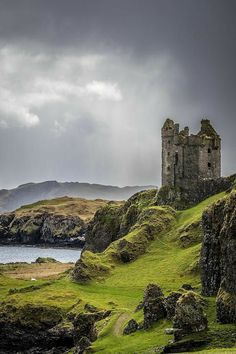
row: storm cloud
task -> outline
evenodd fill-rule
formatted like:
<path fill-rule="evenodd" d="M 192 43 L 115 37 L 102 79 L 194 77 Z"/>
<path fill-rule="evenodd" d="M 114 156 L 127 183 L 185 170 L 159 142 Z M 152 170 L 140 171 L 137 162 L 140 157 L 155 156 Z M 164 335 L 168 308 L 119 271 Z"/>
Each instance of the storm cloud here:
<path fill-rule="evenodd" d="M 70 181 L 82 181 L 118 185 L 153 184 L 158 185 L 160 181 L 160 129 L 166 117 L 170 117 L 184 125 L 189 125 L 192 131 L 196 132 L 203 116 L 209 117 L 222 137 L 223 143 L 223 175 L 235 172 L 236 168 L 234 153 L 236 124 L 235 114 L 236 46 L 235 1 L 226 0 L 144 0 L 83 0 L 20 0 L 0 0 L 0 159 L 1 165 L 0 188 L 12 187 L 25 182 L 49 180 Z"/>

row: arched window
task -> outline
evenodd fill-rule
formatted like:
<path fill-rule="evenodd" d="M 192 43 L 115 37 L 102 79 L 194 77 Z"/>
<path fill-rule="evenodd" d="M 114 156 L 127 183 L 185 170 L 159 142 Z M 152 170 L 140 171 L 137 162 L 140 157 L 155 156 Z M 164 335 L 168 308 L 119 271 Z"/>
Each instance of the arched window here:
<path fill-rule="evenodd" d="M 211 148 L 208 148 L 208 153 L 209 155 L 212 151 Z"/>
<path fill-rule="evenodd" d="M 212 163 L 208 162 L 208 169 L 211 169 L 211 164 Z"/>

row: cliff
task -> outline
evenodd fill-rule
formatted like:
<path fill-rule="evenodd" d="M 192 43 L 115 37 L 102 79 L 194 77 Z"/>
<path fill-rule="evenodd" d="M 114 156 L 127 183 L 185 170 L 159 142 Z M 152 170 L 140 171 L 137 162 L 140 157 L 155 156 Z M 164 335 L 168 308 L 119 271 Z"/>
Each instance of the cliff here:
<path fill-rule="evenodd" d="M 87 223 L 91 220 L 98 209 L 108 204 L 113 205 L 113 202 L 100 200 L 87 200 L 79 198 L 74 198 L 64 197 L 46 201 L 42 201 L 22 207 L 14 212 L 0 215 L 0 244 L 49 244 L 59 246 L 70 246 L 83 247 L 85 240 L 85 232 L 87 227 Z M 121 204 L 118 202 L 114 202 L 114 206 Z"/>
<path fill-rule="evenodd" d="M 220 322 L 227 323 L 236 323 L 236 237 L 236 190 L 233 190 L 228 196 L 213 205 L 204 212 L 202 222 L 204 235 L 201 256 L 201 270 L 202 290 L 203 294 L 208 296 L 217 295 L 217 317 Z"/>

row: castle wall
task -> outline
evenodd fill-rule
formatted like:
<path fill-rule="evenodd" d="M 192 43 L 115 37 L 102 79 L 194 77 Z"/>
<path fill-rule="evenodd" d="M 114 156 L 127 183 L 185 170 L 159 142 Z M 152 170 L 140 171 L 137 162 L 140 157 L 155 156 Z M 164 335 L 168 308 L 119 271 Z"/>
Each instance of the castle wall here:
<path fill-rule="evenodd" d="M 179 125 L 174 123 L 171 119 L 167 119 L 162 129 L 162 185 L 169 185 L 178 186 L 184 188 L 189 188 L 193 186 L 201 179 L 215 179 L 221 177 L 221 140 L 208 120 L 203 120 L 202 123 L 200 132 L 196 135 L 189 135 L 189 129 L 185 128 L 183 131 L 179 132 Z"/>

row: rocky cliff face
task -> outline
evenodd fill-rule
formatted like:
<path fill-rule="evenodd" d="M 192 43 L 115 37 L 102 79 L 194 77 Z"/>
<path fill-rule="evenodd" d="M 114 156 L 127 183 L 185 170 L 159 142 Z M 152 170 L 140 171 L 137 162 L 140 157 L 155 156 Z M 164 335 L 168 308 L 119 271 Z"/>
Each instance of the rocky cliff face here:
<path fill-rule="evenodd" d="M 41 244 L 70 245 L 82 247 L 85 239 L 84 236 L 88 223 L 93 217 L 96 211 L 102 207 L 108 204 L 112 206 L 121 205 L 122 203 L 118 203 L 101 200 L 87 200 L 79 198 L 74 198 L 64 197 L 51 200 L 43 201 L 23 207 L 11 213 L 0 214 L 0 244 L 10 244 L 14 243 L 23 244 Z"/>
<path fill-rule="evenodd" d="M 48 213 L 33 215 L 18 216 L 17 214 L 12 213 L 7 215 L 0 215 L 0 244 L 45 244 L 68 245 L 76 245 L 82 247 L 84 243 L 84 233 L 86 226 L 85 222 L 78 216 L 74 216 L 52 215 Z"/>
<path fill-rule="evenodd" d="M 204 295 L 217 295 L 217 314 L 218 320 L 224 323 L 236 323 L 236 192 L 234 189 L 227 197 L 221 200 L 206 210 L 203 215 L 202 223 L 204 235 L 200 264 L 202 284 L 202 291 Z"/>
<path fill-rule="evenodd" d="M 88 224 L 86 235 L 86 244 L 84 250 L 88 250 L 94 252 L 101 252 L 105 250 L 112 242 L 119 239 L 128 233 L 135 224 L 137 223 L 138 219 L 142 212 L 144 207 L 154 204 L 154 198 L 156 194 L 156 189 L 137 193 L 130 198 L 124 205 L 120 206 L 112 204 L 108 205 L 101 209 L 97 211 L 95 215 L 93 220 Z"/>

